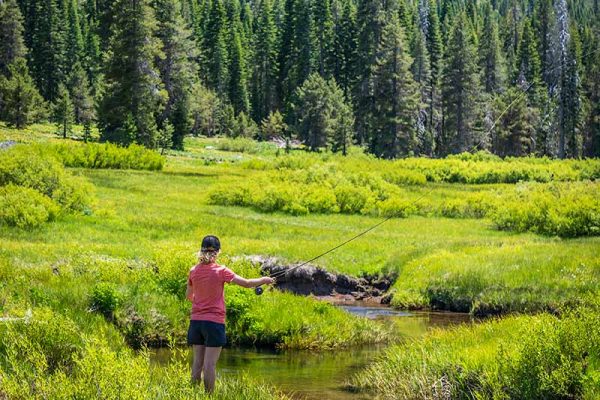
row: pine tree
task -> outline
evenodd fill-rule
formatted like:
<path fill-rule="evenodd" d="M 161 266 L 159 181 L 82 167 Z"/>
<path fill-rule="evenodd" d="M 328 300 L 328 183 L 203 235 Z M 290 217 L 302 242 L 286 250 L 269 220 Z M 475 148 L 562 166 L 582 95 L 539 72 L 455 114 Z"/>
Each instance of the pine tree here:
<path fill-rule="evenodd" d="M 317 73 L 312 73 L 296 91 L 297 103 L 294 104 L 294 112 L 297 113 L 295 129 L 299 137 L 311 151 L 315 151 L 334 142 L 338 145 L 343 147 L 343 143 L 339 141 L 340 132 L 347 135 L 351 122 L 348 117 L 349 106 L 345 103 L 342 92 L 333 79 L 326 81 Z"/>
<path fill-rule="evenodd" d="M 102 55 L 100 49 L 100 39 L 97 33 L 97 23 L 93 19 L 83 25 L 85 26 L 84 33 L 85 38 L 84 43 L 83 58 L 81 62 L 87 74 L 87 78 L 90 85 L 93 96 L 98 97 L 100 93 L 100 88 L 102 80 Z"/>
<path fill-rule="evenodd" d="M 458 14 L 451 29 L 443 78 L 442 91 L 444 110 L 444 122 L 440 154 L 445 154 L 468 151 L 475 145 L 479 145 L 485 140 L 478 129 L 481 122 L 481 112 L 479 95 L 480 91 L 479 86 L 480 78 L 477 71 L 475 46 L 470 33 L 467 20 L 464 14 Z"/>
<path fill-rule="evenodd" d="M 584 156 L 589 157 L 600 157 L 600 41 L 597 30 L 594 35 L 596 38 L 587 54 L 589 55 L 589 60 L 583 83 L 584 90 L 588 103 L 588 109 L 584 132 L 585 133 L 584 144 Z"/>
<path fill-rule="evenodd" d="M 503 18 L 503 22 L 501 30 L 501 37 L 506 58 L 507 67 L 509 76 L 513 76 L 515 73 L 515 69 L 519 67 L 517 60 L 516 61 L 518 48 L 521 38 L 520 40 L 521 28 L 521 21 L 523 17 L 516 1 L 512 3 L 506 14 L 505 18 Z"/>
<path fill-rule="evenodd" d="M 419 101 L 417 118 L 416 123 L 416 139 L 418 144 L 416 149 L 419 154 L 423 154 L 432 155 L 434 150 L 434 141 L 433 130 L 429 125 L 430 119 L 427 114 L 432 109 L 429 103 L 431 99 L 430 95 L 432 90 L 431 86 L 432 82 L 429 57 L 426 45 L 425 36 L 420 28 L 416 27 L 411 44 L 411 54 L 413 58 L 411 69 L 415 82 L 418 86 L 419 90 Z"/>
<path fill-rule="evenodd" d="M 155 0 L 156 17 L 158 21 L 157 37 L 161 40 L 163 57 L 158 57 L 156 63 L 165 89 L 168 95 L 168 99 L 158 121 L 163 133 L 167 131 L 166 120 L 171 124 L 173 135 L 171 139 L 171 146 L 175 149 L 183 149 L 184 137 L 192 131 L 191 105 L 191 90 L 197 80 L 197 66 L 195 62 L 198 55 L 196 44 L 192 39 L 192 32 L 186 28 L 185 23 L 180 11 L 182 6 L 178 0 Z"/>
<path fill-rule="evenodd" d="M 51 101 L 55 98 L 59 84 L 65 82 L 68 61 L 66 57 L 66 36 L 67 30 L 66 9 L 64 0 L 47 0 L 32 4 L 32 21 L 28 21 L 34 26 L 31 36 L 31 43 L 28 47 L 30 51 L 30 60 L 31 74 L 45 99 Z"/>
<path fill-rule="evenodd" d="M 295 80 L 292 76 L 292 72 L 297 58 L 297 51 L 294 45 L 294 40 L 296 29 L 297 14 L 296 13 L 296 0 L 285 0 L 285 12 L 283 25 L 281 31 L 278 56 L 278 69 L 279 73 L 278 82 L 278 95 L 279 103 L 282 109 L 287 105 L 289 99 L 293 93 L 295 88 Z"/>
<path fill-rule="evenodd" d="M 329 82 L 332 88 L 331 95 L 331 118 L 335 122 L 329 134 L 328 143 L 333 153 L 341 152 L 345 156 L 346 156 L 353 140 L 353 135 L 354 119 L 351 106 L 346 100 L 344 93 L 340 90 L 338 90 L 333 79 Z"/>
<path fill-rule="evenodd" d="M 539 106 L 542 102 L 542 97 L 541 69 L 541 65 L 537 49 L 537 42 L 529 19 L 525 19 L 523 26 L 522 32 L 517 54 L 515 69 L 516 73 L 515 80 L 522 88 L 529 89 L 527 93 L 532 103 Z"/>
<path fill-rule="evenodd" d="M 316 40 L 314 36 L 315 31 L 314 26 L 313 14 L 311 8 L 310 0 L 298 0 L 296 11 L 298 12 L 297 17 L 294 41 L 294 46 L 297 52 L 297 58 L 293 72 L 293 87 L 300 85 L 306 80 L 311 73 L 315 70 L 317 53 L 315 44 Z"/>
<path fill-rule="evenodd" d="M 71 68 L 70 67 L 81 60 L 84 54 L 84 41 L 81 29 L 81 26 L 79 17 L 78 4 L 77 0 L 66 0 L 67 14 L 67 22 L 68 30 L 66 36 L 66 50 L 67 69 L 66 74 L 70 73 Z"/>
<path fill-rule="evenodd" d="M 417 150 L 416 130 L 419 102 L 419 96 L 418 87 L 414 81 L 410 70 L 412 61 L 398 17 L 391 17 L 389 22 L 383 29 L 380 43 L 377 50 L 377 54 L 372 76 L 372 86 L 374 91 L 375 111 L 369 124 L 373 129 L 369 142 L 370 151 L 379 157 L 390 158 L 412 154 Z"/>
<path fill-rule="evenodd" d="M 355 84 L 356 77 L 357 45 L 356 39 L 357 35 L 356 20 L 356 7 L 353 2 L 349 1 L 334 2 L 334 19 L 334 58 L 333 77 L 342 89 L 346 98 L 349 98 L 352 88 Z"/>
<path fill-rule="evenodd" d="M 155 66 L 155 59 L 161 56 L 160 41 L 155 36 L 157 25 L 153 12 L 147 0 L 118 0 L 115 4 L 114 33 L 111 39 L 110 58 L 107 63 L 105 79 L 106 83 L 106 91 L 99 108 L 99 125 L 102 140 L 126 144 L 134 142 L 150 148 L 156 148 L 158 133 L 156 117 L 162 112 L 165 96 L 158 72 Z"/>
<path fill-rule="evenodd" d="M 536 2 L 535 17 L 536 24 L 535 25 L 539 46 L 538 52 L 541 58 L 541 71 L 543 79 L 548 86 L 553 85 L 554 77 L 553 71 L 554 65 L 554 60 L 553 47 L 556 47 L 552 44 L 553 38 L 553 33 L 555 29 L 555 19 L 552 0 L 540 0 Z"/>
<path fill-rule="evenodd" d="M 559 157 L 574 157 L 579 158 L 582 154 L 583 139 L 581 129 L 583 114 L 580 72 L 581 64 L 581 45 L 576 27 L 572 25 L 570 31 L 570 36 L 566 53 L 564 69 L 562 67 L 561 76 L 559 98 Z"/>
<path fill-rule="evenodd" d="M 62 84 L 60 84 L 58 90 L 56 98 L 56 102 L 54 105 L 54 120 L 58 128 L 57 134 L 59 134 L 66 139 L 68 134 L 70 136 L 73 132 L 74 114 L 74 108 L 67 88 Z"/>
<path fill-rule="evenodd" d="M 268 117 L 262 120 L 260 132 L 261 132 L 261 139 L 266 141 L 275 138 L 279 137 L 283 137 L 287 129 L 287 125 L 285 123 L 281 114 L 277 109 L 268 115 Z"/>
<path fill-rule="evenodd" d="M 229 83 L 228 69 L 229 63 L 226 41 L 227 37 L 227 32 L 226 15 L 222 0 L 211 0 L 210 7 L 203 36 L 203 49 L 205 65 L 204 70 L 206 75 L 205 80 L 209 88 L 213 89 L 221 96 L 225 97 L 227 94 Z"/>
<path fill-rule="evenodd" d="M 240 37 L 239 27 L 234 27 L 231 35 L 232 41 L 229 47 L 230 49 L 230 61 L 229 76 L 230 80 L 229 89 L 229 98 L 233 106 L 236 113 L 249 113 L 250 107 L 246 75 L 246 60 Z"/>
<path fill-rule="evenodd" d="M 479 47 L 479 64 L 482 71 L 482 85 L 487 93 L 496 93 L 501 91 L 505 83 L 505 66 L 500 47 L 500 42 L 498 34 L 498 27 L 490 4 L 488 3 L 486 7 L 484 21 L 483 32 Z"/>
<path fill-rule="evenodd" d="M 492 142 L 492 149 L 494 153 L 503 156 L 524 156 L 533 152 L 534 141 L 536 134 L 536 126 L 538 122 L 537 109 L 527 106 L 527 99 L 518 88 L 512 87 L 496 98 L 495 105 L 494 119 L 500 118 L 494 129 L 495 133 Z"/>
<path fill-rule="evenodd" d="M 314 27 L 316 62 L 316 68 L 320 74 L 326 78 L 332 76 L 335 62 L 334 57 L 334 23 L 331 8 L 331 0 L 321 0 L 312 2 L 312 12 L 314 16 Z"/>
<path fill-rule="evenodd" d="M 73 106 L 74 121 L 85 126 L 91 125 L 95 118 L 95 106 L 93 97 L 91 92 L 91 88 L 85 71 L 79 62 L 76 62 L 74 66 L 72 67 L 68 82 L 68 89 Z"/>
<path fill-rule="evenodd" d="M 263 119 L 277 106 L 277 78 L 278 74 L 277 33 L 271 0 L 262 0 L 257 15 L 257 25 L 254 39 L 255 47 L 254 58 L 252 63 L 253 67 L 252 92 L 253 118 L 258 121 Z"/>
<path fill-rule="evenodd" d="M 430 131 L 429 137 L 433 138 L 434 146 L 432 153 L 435 153 L 435 144 L 439 141 L 441 126 L 441 91 L 440 84 L 443 68 L 443 51 L 442 36 L 438 14 L 435 0 L 430 0 L 427 37 L 427 48 L 430 60 L 431 79 L 429 99 L 428 102 L 429 106 L 428 117 L 429 117 L 428 126 Z"/>
<path fill-rule="evenodd" d="M 382 32 L 389 16 L 399 15 L 398 3 L 394 1 L 370 0 L 360 0 L 358 4 L 357 17 L 358 35 L 357 80 L 354 95 L 357 140 L 359 144 L 365 143 L 373 129 L 370 123 L 375 112 L 375 101 L 372 85 L 372 67 L 375 63 L 377 49 L 382 39 Z"/>
<path fill-rule="evenodd" d="M 0 75 L 4 75 L 8 74 L 8 68 L 16 59 L 25 57 L 27 50 L 24 43 L 23 34 L 23 19 L 18 5 L 15 0 L 7 0 L 0 3 Z"/>
<path fill-rule="evenodd" d="M 6 122 L 9 126 L 13 126 L 18 129 L 22 129 L 28 125 L 41 119 L 45 113 L 45 107 L 43 99 L 37 90 L 31 77 L 24 58 L 16 58 L 13 63 L 8 66 L 8 72 L 7 76 L 0 75 L 0 118 Z"/>

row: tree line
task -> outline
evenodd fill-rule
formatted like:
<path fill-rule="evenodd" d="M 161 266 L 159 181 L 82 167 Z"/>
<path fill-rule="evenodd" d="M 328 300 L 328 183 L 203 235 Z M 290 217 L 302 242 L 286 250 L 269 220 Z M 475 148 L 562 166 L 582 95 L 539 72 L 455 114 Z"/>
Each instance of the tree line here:
<path fill-rule="evenodd" d="M 0 119 L 20 128 L 38 120 L 55 120 L 63 137 L 69 135 L 75 122 L 83 125 L 86 137 L 95 123 L 99 128 L 101 140 L 123 144 L 138 143 L 151 148 L 183 148 L 183 138 L 189 134 L 241 136 L 268 139 L 274 136 L 301 139 L 312 151 L 325 147 L 345 153 L 350 144 L 360 144 L 377 156 L 385 158 L 419 155 L 434 157 L 483 148 L 502 156 L 534 155 L 557 157 L 600 156 L 600 16 L 598 0 L 114 0 L 0 0 Z"/>

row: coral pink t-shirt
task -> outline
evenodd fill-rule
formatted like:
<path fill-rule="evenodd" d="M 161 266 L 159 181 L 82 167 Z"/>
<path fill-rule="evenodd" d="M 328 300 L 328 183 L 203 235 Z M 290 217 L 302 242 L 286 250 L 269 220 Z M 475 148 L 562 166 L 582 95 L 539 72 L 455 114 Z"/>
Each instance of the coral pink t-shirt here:
<path fill-rule="evenodd" d="M 188 283 L 192 288 L 193 297 L 192 302 L 191 320 L 199 320 L 210 321 L 225 324 L 224 283 L 229 283 L 234 279 L 235 273 L 226 267 L 213 263 L 211 264 L 199 264 L 192 268 L 189 275 Z"/>

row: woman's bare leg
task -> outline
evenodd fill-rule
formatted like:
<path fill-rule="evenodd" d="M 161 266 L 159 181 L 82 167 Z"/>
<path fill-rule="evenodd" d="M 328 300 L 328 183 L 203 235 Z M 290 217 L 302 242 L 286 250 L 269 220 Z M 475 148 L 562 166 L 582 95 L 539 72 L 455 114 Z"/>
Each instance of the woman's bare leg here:
<path fill-rule="evenodd" d="M 202 345 L 193 345 L 193 353 L 192 376 L 192 383 L 200 383 L 203 370 L 203 368 L 205 355 L 205 351 L 206 347 Z"/>
<path fill-rule="evenodd" d="M 211 393 L 214 389 L 216 377 L 216 364 L 219 358 L 222 347 L 206 347 L 205 349 L 203 369 L 204 375 L 204 383 L 205 389 L 207 393 Z"/>

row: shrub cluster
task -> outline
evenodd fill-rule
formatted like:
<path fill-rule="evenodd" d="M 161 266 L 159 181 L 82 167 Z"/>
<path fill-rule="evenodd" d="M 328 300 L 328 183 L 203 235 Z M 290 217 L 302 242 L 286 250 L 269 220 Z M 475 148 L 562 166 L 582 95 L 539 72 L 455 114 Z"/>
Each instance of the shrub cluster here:
<path fill-rule="evenodd" d="M 595 180 L 600 178 L 600 160 L 595 159 L 577 160 L 553 160 L 546 158 L 510 158 L 502 159 L 488 153 L 481 152 L 474 154 L 467 153 L 448 157 L 444 159 L 410 158 L 392 161 L 378 159 L 362 154 L 345 157 L 326 153 L 320 154 L 294 154 L 282 156 L 269 161 L 249 162 L 244 165 L 248 168 L 261 170 L 270 169 L 307 169 L 316 164 L 332 165 L 341 170 L 350 172 L 365 171 L 376 171 L 387 181 L 397 184 L 423 184 L 425 180 L 433 182 L 476 184 L 515 183 L 522 181 L 534 181 L 539 182 L 562 181 Z"/>
<path fill-rule="evenodd" d="M 546 235 L 554 235 L 564 237 L 593 236 L 600 234 L 600 184 L 591 182 L 579 182 L 568 184 L 549 184 L 545 185 L 537 184 L 518 185 L 514 191 L 507 194 L 503 197 L 502 205 L 494 209 L 491 213 L 491 218 L 498 229 L 523 232 L 530 231 Z"/>
<path fill-rule="evenodd" d="M 98 169 L 123 169 L 146 170 L 160 170 L 164 167 L 165 159 L 157 152 L 135 144 L 133 144 L 128 147 L 121 147 L 111 143 L 89 143 L 67 142 L 62 142 L 44 146 L 49 153 L 56 155 L 59 160 L 67 167 L 76 167 Z"/>
<path fill-rule="evenodd" d="M 52 157 L 33 147 L 23 145 L 0 151 L 0 202 L 3 206 L 0 212 L 0 224 L 25 228 L 32 228 L 53 219 L 61 212 L 83 211 L 91 202 L 92 187 L 84 179 L 74 176 L 67 172 L 61 164 Z"/>
<path fill-rule="evenodd" d="M 285 169 L 263 172 L 255 180 L 233 185 L 217 185 L 209 191 L 208 197 L 211 204 L 230 206 L 247 206 L 263 212 L 283 212 L 295 215 L 302 215 L 310 213 L 339 213 L 376 215 L 402 218 L 413 214 L 442 216 L 452 218 L 479 218 L 490 217 L 497 228 L 502 230 L 529 231 L 541 234 L 565 237 L 600 235 L 600 184 L 591 181 L 573 182 L 551 182 L 546 184 L 531 182 L 520 183 L 513 187 L 503 187 L 485 191 L 462 192 L 460 196 L 444 197 L 437 204 L 408 193 L 406 189 L 395 184 L 406 178 L 405 182 L 425 182 L 401 171 L 396 175 L 386 171 L 381 175 L 374 172 L 348 172 L 339 170 L 334 166 L 320 164 L 304 169 Z M 303 158 L 288 158 L 294 162 Z"/>

